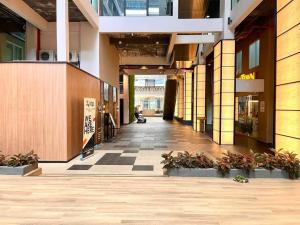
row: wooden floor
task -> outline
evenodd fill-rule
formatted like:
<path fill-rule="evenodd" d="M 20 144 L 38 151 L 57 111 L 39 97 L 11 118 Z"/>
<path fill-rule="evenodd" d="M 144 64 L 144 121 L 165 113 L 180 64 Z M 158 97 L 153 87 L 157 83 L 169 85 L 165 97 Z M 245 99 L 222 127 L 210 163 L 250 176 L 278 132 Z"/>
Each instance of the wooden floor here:
<path fill-rule="evenodd" d="M 251 224 L 260 225 L 275 224 L 286 225 L 293 224 L 300 225 L 300 181 L 265 179 L 252 179 L 249 184 L 243 184 L 235 183 L 230 179 L 212 178 L 208 179 L 163 177 L 38 177 L 8 177 L 0 176 L 0 224 L 44 224 L 76 224 L 80 225 L 97 224 L 134 224 L 138 225 L 185 224 L 191 225 L 195 224 L 216 225 L 240 225 Z"/>

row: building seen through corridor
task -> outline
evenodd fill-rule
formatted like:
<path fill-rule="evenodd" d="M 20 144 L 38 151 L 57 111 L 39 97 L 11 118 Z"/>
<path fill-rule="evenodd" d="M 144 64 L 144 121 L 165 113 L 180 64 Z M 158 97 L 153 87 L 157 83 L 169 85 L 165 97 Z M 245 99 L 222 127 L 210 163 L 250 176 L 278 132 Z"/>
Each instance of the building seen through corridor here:
<path fill-rule="evenodd" d="M 176 120 L 183 126 L 190 126 L 198 136 L 204 135 L 217 145 L 230 147 L 241 146 L 250 149 L 284 149 L 300 153 L 300 108 L 298 96 L 300 92 L 299 65 L 299 19 L 300 0 L 266 0 L 159 0 L 116 0 L 90 1 L 70 0 L 52 1 L 54 0 L 36 1 L 29 0 L 9 1 L 0 0 L 0 97 L 2 106 L 0 110 L 0 123 L 6 133 L 0 136 L 0 150 L 5 154 L 23 153 L 29 149 L 34 149 L 42 161 L 60 161 L 67 162 L 80 154 L 84 143 L 82 126 L 85 109 L 84 100 L 90 99 L 95 105 L 94 116 L 95 129 L 91 139 L 94 146 L 115 140 L 125 125 L 135 122 L 134 112 L 137 105 L 145 116 L 162 116 L 167 120 Z"/>
<path fill-rule="evenodd" d="M 163 111 L 164 103 L 165 88 L 166 76 L 152 75 L 145 76 L 139 75 L 135 75 L 135 106 L 139 108 L 142 112 L 144 116 L 162 116 Z"/>

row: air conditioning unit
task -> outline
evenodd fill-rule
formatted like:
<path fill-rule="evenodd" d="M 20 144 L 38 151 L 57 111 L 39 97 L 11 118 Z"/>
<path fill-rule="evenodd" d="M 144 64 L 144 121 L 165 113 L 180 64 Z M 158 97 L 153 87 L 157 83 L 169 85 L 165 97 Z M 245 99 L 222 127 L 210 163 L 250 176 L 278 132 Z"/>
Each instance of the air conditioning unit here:
<path fill-rule="evenodd" d="M 55 61 L 55 51 L 53 50 L 40 50 L 39 55 L 39 60 L 42 61 Z"/>
<path fill-rule="evenodd" d="M 41 50 L 40 53 L 40 61 L 44 61 L 51 62 L 55 61 L 55 51 L 51 50 Z"/>
<path fill-rule="evenodd" d="M 69 58 L 70 62 L 78 62 L 79 61 L 78 54 L 76 50 L 71 50 L 69 54 Z"/>

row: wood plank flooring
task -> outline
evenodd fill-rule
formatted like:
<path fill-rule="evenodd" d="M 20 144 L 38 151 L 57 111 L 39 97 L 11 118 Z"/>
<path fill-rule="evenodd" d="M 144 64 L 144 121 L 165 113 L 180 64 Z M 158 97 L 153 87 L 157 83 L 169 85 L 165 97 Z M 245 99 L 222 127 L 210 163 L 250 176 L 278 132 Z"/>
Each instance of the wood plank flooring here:
<path fill-rule="evenodd" d="M 207 178 L 145 177 L 104 177 L 100 176 L 70 177 L 14 177 L 0 176 L 0 224 L 44 224 L 76 224 L 80 225 L 97 224 L 109 225 L 124 224 L 145 225 L 178 224 L 197 225 L 201 224 L 210 225 L 280 225 L 300 225 L 300 181 L 294 181 L 279 179 L 251 179 L 249 184 L 234 183 L 231 179 Z"/>

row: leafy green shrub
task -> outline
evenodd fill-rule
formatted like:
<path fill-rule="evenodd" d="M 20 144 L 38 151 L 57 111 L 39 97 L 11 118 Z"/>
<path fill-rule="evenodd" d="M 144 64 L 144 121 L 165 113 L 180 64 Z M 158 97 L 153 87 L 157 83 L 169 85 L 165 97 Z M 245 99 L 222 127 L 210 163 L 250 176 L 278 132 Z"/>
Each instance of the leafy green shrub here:
<path fill-rule="evenodd" d="M 18 154 L 14 155 L 7 160 L 7 166 L 14 167 L 22 166 L 27 165 L 29 165 L 33 164 L 38 163 L 38 159 L 39 159 L 37 155 L 32 151 L 28 152 L 30 153 L 24 154 Z"/>
<path fill-rule="evenodd" d="M 281 169 L 287 172 L 289 176 L 290 179 L 294 179 L 299 178 L 300 168 L 300 162 L 295 153 L 286 151 L 279 150 L 275 152 L 276 168 Z"/>
<path fill-rule="evenodd" d="M 5 155 L 1 154 L 1 151 L 0 153 L 0 166 L 5 166 L 6 164 L 5 158 L 6 159 Z"/>
<path fill-rule="evenodd" d="M 230 172 L 230 169 L 234 168 L 237 169 L 241 169 L 248 173 L 256 168 L 256 163 L 255 159 L 251 153 L 250 155 L 233 153 L 229 152 L 223 154 L 224 156 L 220 159 L 218 159 L 217 164 L 217 169 L 224 175 Z"/>
<path fill-rule="evenodd" d="M 212 168 L 214 167 L 220 171 L 224 175 L 230 172 L 231 169 L 239 169 L 243 170 L 247 173 L 256 168 L 262 168 L 270 170 L 277 168 L 286 171 L 291 179 L 295 179 L 299 177 L 300 173 L 300 161 L 295 153 L 286 151 L 277 150 L 274 155 L 266 153 L 260 154 L 253 154 L 253 151 L 250 155 L 244 154 L 227 152 L 223 154 L 223 157 L 219 158 L 216 163 L 207 157 L 204 153 L 198 154 L 192 154 L 188 152 L 178 152 L 176 156 L 172 155 L 173 151 L 166 154 L 162 154 L 164 167 L 162 168 Z"/>
<path fill-rule="evenodd" d="M 162 157 L 165 159 L 160 163 L 164 164 L 163 168 L 181 168 L 179 167 L 186 168 L 213 168 L 214 164 L 212 160 L 211 160 L 205 155 L 203 153 L 194 155 L 193 154 L 186 151 L 182 153 L 183 152 L 178 152 L 176 156 L 172 156 L 173 151 L 170 151 L 172 152 L 162 154 Z"/>

